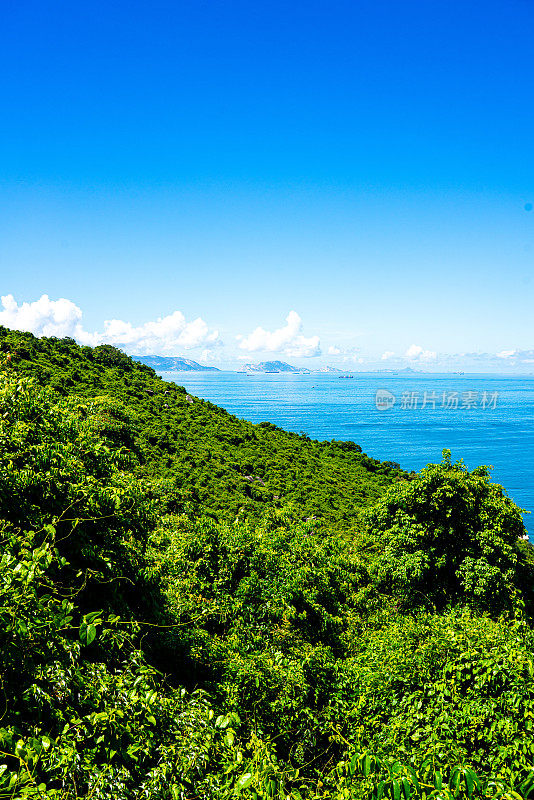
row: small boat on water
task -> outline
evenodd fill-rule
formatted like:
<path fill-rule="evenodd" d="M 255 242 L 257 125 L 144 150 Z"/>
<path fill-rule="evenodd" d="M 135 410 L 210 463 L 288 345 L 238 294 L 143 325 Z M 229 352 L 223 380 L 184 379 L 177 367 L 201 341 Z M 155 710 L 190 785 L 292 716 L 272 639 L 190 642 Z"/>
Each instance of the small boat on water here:
<path fill-rule="evenodd" d="M 342 379 L 353 379 L 354 377 L 353 375 L 349 374 L 345 375 L 339 375 L 338 377 Z"/>

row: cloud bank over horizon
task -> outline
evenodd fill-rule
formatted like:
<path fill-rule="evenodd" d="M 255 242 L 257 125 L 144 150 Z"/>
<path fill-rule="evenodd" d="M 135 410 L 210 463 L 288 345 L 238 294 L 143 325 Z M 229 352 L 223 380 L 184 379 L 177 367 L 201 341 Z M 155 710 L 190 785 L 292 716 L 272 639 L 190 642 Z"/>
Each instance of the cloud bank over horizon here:
<path fill-rule="evenodd" d="M 112 344 L 132 354 L 155 354 L 159 352 L 169 353 L 179 349 L 187 350 L 199 347 L 209 350 L 222 344 L 217 330 L 211 330 L 201 317 L 188 323 L 183 313 L 178 310 L 167 316 L 135 326 L 129 322 L 118 319 L 105 320 L 103 332 L 91 332 L 84 329 L 82 322 L 82 310 L 73 302 L 65 298 L 52 300 L 45 293 L 37 301 L 18 304 L 12 295 L 1 296 L 0 324 L 17 330 L 28 331 L 37 336 L 58 337 L 71 337 L 83 345 L 95 346 L 101 344 Z"/>
<path fill-rule="evenodd" d="M 225 348 L 218 330 L 213 328 L 201 317 L 188 321 L 183 313 L 177 310 L 168 315 L 136 325 L 118 318 L 105 320 L 101 331 L 88 331 L 83 324 L 83 311 L 74 302 L 66 298 L 52 299 L 45 293 L 36 301 L 18 303 L 11 293 L 0 297 L 0 324 L 8 328 L 30 332 L 39 337 L 70 337 L 83 345 L 112 344 L 132 355 L 179 355 L 185 351 L 197 350 L 196 359 L 206 363 L 218 363 L 229 368 L 236 362 L 250 357 L 252 353 L 270 354 L 281 359 L 308 359 L 322 356 L 335 364 L 361 369 L 364 363 L 368 369 L 385 368 L 399 369 L 408 365 L 420 370 L 443 371 L 458 369 L 468 369 L 503 372 L 533 370 L 534 350 L 509 347 L 493 353 L 483 352 L 466 352 L 456 353 L 436 352 L 417 343 L 373 354 L 370 347 L 367 352 L 349 342 L 328 342 L 323 351 L 319 335 L 304 336 L 302 317 L 294 310 L 290 311 L 281 327 L 271 331 L 259 326 L 247 335 L 237 335 L 235 348 Z"/>
<path fill-rule="evenodd" d="M 514 363 L 534 363 L 534 349 L 524 350 L 515 349 L 511 350 L 504 350 L 496 354 L 497 358 Z"/>

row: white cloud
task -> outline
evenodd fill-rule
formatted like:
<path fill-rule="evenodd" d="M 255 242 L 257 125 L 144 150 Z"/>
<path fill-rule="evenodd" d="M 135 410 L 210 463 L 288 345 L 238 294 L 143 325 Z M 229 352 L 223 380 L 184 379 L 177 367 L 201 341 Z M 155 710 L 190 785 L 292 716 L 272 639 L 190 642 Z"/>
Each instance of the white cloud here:
<path fill-rule="evenodd" d="M 19 306 L 12 295 L 7 295 L 0 298 L 3 309 L 0 313 L 0 324 L 6 327 L 18 330 L 29 331 L 40 337 L 44 336 L 61 338 L 66 337 L 71 337 L 83 344 L 93 345 L 98 343 L 97 336 L 84 330 L 81 323 L 82 315 L 81 309 L 68 299 L 62 298 L 54 301 L 49 299 L 48 295 L 44 294 L 39 300 L 30 303 L 24 302 Z"/>
<path fill-rule="evenodd" d="M 259 327 L 247 336 L 241 335 L 237 336 L 240 348 L 249 352 L 256 352 L 263 351 L 276 353 L 280 352 L 290 357 L 311 357 L 321 355 L 320 340 L 318 336 L 306 337 L 302 335 L 302 321 L 298 313 L 291 310 L 286 319 L 286 325 L 271 332 Z"/>
<path fill-rule="evenodd" d="M 213 364 L 216 363 L 220 363 L 226 359 L 224 352 L 219 349 L 217 350 L 210 348 L 206 348 L 200 353 L 199 360 L 203 363 Z"/>
<path fill-rule="evenodd" d="M 342 345 L 331 345 L 328 349 L 328 355 L 336 356 L 338 355 L 342 356 L 342 361 L 358 361 L 357 356 L 361 353 L 361 348 L 349 345 L 348 346 Z"/>
<path fill-rule="evenodd" d="M 388 350 L 383 353 L 381 357 L 381 360 L 388 360 L 395 356 L 395 355 L 394 351 L 390 351 Z"/>
<path fill-rule="evenodd" d="M 428 350 L 426 350 L 419 345 L 413 344 L 406 350 L 405 357 L 411 360 L 428 361 L 435 360 L 437 356 L 436 352 Z"/>
<path fill-rule="evenodd" d="M 356 363 L 361 364 L 365 363 L 365 359 L 362 357 L 358 357 L 357 359 L 354 355 L 352 356 L 345 356 L 342 358 L 342 362 L 345 363 Z"/>
<path fill-rule="evenodd" d="M 159 354 L 163 352 L 173 353 L 201 346 L 210 349 L 221 344 L 218 331 L 210 330 L 206 322 L 200 318 L 188 323 L 180 311 L 136 327 L 129 322 L 118 319 L 105 320 L 103 332 L 88 332 L 82 326 L 82 310 L 71 301 L 64 298 L 52 301 L 46 294 L 35 302 L 18 305 L 11 294 L 1 298 L 3 309 L 0 313 L 0 324 L 13 329 L 29 331 L 38 336 L 72 337 L 82 344 L 95 345 L 105 343 L 117 346 L 131 353 L 140 354 Z"/>
<path fill-rule="evenodd" d="M 503 350 L 496 354 L 496 357 L 500 359 L 511 360 L 515 363 L 516 361 L 520 363 L 532 363 L 534 358 L 534 350 L 523 350 L 515 349 L 513 350 Z"/>
<path fill-rule="evenodd" d="M 211 347 L 216 346 L 220 343 L 218 331 L 210 331 L 205 321 L 201 317 L 188 323 L 181 311 L 176 311 L 172 314 L 156 320 L 147 322 L 140 326 L 134 327 L 131 323 L 116 319 L 104 321 L 104 333 L 98 334 L 102 342 L 113 344 L 130 352 L 149 354 L 164 352 L 173 352 L 200 347 Z"/>

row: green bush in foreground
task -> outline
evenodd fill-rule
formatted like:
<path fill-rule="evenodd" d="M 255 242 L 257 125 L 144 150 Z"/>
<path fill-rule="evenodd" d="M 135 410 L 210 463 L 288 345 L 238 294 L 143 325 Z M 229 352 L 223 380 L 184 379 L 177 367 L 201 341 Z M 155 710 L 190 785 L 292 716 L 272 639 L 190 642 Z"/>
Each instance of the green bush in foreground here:
<path fill-rule="evenodd" d="M 459 603 L 495 613 L 512 606 L 517 578 L 518 540 L 525 533 L 520 511 L 499 485 L 490 482 L 488 469 L 481 466 L 469 473 L 462 461 L 452 465 L 449 451 L 444 451 L 442 464 L 426 466 L 411 482 L 405 481 L 392 486 L 366 515 L 366 522 L 373 535 L 379 553 L 375 563 L 376 578 L 380 586 L 401 596 L 409 605 L 425 603 L 439 607 Z"/>

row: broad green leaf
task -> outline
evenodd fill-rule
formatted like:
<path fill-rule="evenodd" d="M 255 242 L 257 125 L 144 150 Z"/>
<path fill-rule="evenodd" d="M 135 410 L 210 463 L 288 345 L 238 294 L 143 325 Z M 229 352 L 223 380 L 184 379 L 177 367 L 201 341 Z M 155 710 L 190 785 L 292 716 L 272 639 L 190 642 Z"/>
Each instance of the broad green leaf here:
<path fill-rule="evenodd" d="M 251 785 L 254 776 L 250 773 L 245 773 L 236 781 L 236 788 L 240 791 L 247 788 Z"/>

